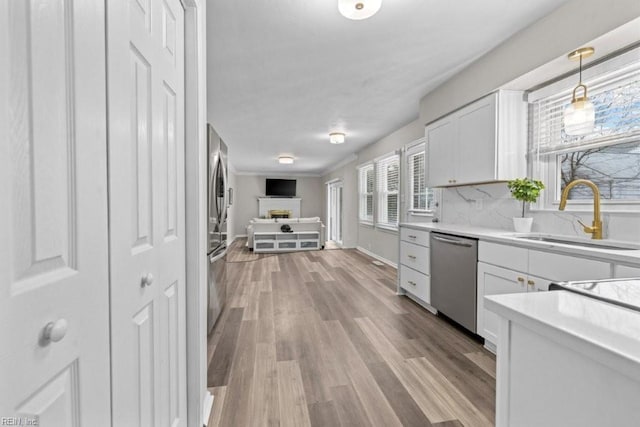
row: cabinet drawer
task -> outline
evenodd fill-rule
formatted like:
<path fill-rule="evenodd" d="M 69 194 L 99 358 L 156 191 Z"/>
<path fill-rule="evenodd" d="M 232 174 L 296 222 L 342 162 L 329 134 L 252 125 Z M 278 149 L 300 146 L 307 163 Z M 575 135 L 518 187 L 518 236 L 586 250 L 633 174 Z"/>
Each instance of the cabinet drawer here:
<path fill-rule="evenodd" d="M 408 267 L 401 265 L 400 268 L 400 287 L 407 291 L 426 303 L 430 303 L 430 278 L 429 276 L 414 270 Z"/>
<path fill-rule="evenodd" d="M 400 236 L 401 240 L 423 246 L 428 247 L 429 245 L 429 232 L 427 231 L 411 229 L 411 228 L 402 227 L 400 230 Z"/>
<path fill-rule="evenodd" d="M 429 257 L 429 248 L 422 246 L 402 241 L 400 244 L 400 263 L 426 274 L 430 274 Z"/>
<path fill-rule="evenodd" d="M 522 272 L 526 272 L 528 268 L 528 249 L 512 246 L 487 242 L 480 240 L 478 248 L 478 260 L 490 264 Z"/>
<path fill-rule="evenodd" d="M 533 250 L 529 250 L 529 274 L 555 281 L 560 281 L 602 279 L 610 278 L 611 274 L 611 265 L 605 262 L 570 256 Z"/>

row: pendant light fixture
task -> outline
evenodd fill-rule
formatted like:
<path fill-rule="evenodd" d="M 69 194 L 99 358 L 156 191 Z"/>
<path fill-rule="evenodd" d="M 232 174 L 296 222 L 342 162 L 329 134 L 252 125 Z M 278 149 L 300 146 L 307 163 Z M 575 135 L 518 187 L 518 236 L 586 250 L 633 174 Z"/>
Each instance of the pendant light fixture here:
<path fill-rule="evenodd" d="M 354 20 L 361 20 L 369 18 L 379 11 L 381 7 L 382 0 L 338 0 L 338 8 L 340 13 L 346 18 Z"/>
<path fill-rule="evenodd" d="M 345 134 L 340 132 L 334 132 L 329 134 L 329 139 L 331 144 L 341 144 L 345 142 Z"/>
<path fill-rule="evenodd" d="M 564 130 L 567 135 L 584 135 L 592 132 L 595 125 L 595 111 L 593 103 L 588 98 L 587 91 L 587 87 L 582 81 L 582 60 L 592 55 L 595 51 L 593 47 L 583 47 L 568 54 L 569 60 L 579 60 L 579 80 L 578 84 L 573 91 L 571 103 L 564 109 L 563 120 Z M 582 90 L 582 96 L 577 96 L 578 90 Z"/>

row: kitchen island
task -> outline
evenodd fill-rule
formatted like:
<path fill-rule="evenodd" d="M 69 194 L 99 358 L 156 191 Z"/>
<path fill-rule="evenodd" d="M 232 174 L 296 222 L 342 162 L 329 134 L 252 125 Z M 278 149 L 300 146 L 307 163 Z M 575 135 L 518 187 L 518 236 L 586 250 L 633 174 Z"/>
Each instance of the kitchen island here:
<path fill-rule="evenodd" d="M 551 291 L 551 292 L 496 295 L 485 297 L 485 307 L 500 317 L 499 342 L 497 357 L 497 393 L 496 426 L 625 426 L 638 425 L 640 415 L 640 312 L 614 305 L 567 291 Z"/>

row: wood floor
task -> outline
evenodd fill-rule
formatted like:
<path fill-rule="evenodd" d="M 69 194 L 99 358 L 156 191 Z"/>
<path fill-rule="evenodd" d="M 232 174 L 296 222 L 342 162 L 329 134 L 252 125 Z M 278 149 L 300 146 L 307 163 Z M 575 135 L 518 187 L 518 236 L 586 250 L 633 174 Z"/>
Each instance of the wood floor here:
<path fill-rule="evenodd" d="M 355 250 L 331 250 L 272 255 L 249 253 L 241 239 L 232 245 L 228 258 L 228 302 L 209 340 L 209 359 L 208 384 L 215 398 L 209 426 L 401 426 L 489 426 L 494 424 L 495 384 L 495 358 L 472 339 L 440 318 L 432 315 L 405 297 L 395 296 L 396 269 L 372 264 L 373 259 Z"/>

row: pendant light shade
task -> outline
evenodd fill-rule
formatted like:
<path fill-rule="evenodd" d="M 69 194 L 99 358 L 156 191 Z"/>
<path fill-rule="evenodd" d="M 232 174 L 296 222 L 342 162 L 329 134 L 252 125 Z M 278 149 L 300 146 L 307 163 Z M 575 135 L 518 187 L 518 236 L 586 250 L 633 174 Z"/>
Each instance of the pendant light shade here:
<path fill-rule="evenodd" d="M 367 19 L 377 13 L 381 7 L 382 0 L 338 0 L 338 8 L 341 14 L 348 19 L 359 20 Z"/>
<path fill-rule="evenodd" d="M 563 113 L 563 122 L 564 130 L 567 135 L 575 136 L 588 134 L 592 132 L 595 126 L 595 109 L 593 104 L 588 98 L 586 85 L 582 83 L 581 75 L 582 71 L 582 59 L 590 56 L 594 53 L 594 49 L 590 47 L 585 47 L 572 52 L 568 55 L 569 59 L 574 60 L 578 59 L 580 61 L 579 68 L 579 80 L 578 85 L 574 88 L 571 102 L 565 109 Z M 582 96 L 578 96 L 578 90 L 582 90 Z"/>

